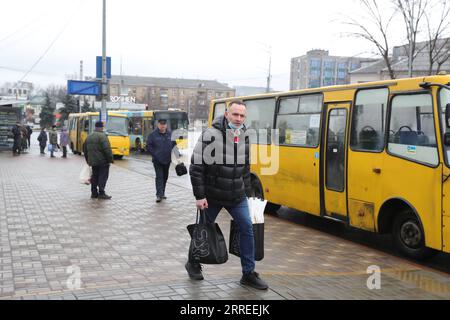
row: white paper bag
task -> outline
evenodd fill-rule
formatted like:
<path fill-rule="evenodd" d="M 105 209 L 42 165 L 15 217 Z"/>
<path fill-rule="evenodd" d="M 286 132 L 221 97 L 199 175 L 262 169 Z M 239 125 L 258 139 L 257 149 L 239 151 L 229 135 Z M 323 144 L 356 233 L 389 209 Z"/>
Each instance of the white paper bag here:
<path fill-rule="evenodd" d="M 85 162 L 82 167 L 79 178 L 80 178 L 80 183 L 88 185 L 90 184 L 90 180 L 92 175 L 92 168 L 88 165 Z"/>
<path fill-rule="evenodd" d="M 264 213 L 265 207 L 267 203 L 267 200 L 263 200 L 258 198 L 248 198 L 248 203 L 251 221 L 253 225 L 254 224 L 264 223 Z"/>

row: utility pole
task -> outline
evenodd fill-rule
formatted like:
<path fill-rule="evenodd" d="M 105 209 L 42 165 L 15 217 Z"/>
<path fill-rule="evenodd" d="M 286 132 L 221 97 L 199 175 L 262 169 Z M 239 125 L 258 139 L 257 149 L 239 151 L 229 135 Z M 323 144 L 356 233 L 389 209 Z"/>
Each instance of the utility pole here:
<path fill-rule="evenodd" d="M 106 98 L 107 92 L 107 88 L 106 65 L 106 0 L 103 0 L 103 19 L 102 46 L 102 81 L 101 86 L 102 90 L 101 113 L 101 118 L 105 119 L 105 123 L 107 121 Z M 101 120 L 103 119 L 98 119 Z M 106 123 L 105 126 L 106 128 Z"/>
<path fill-rule="evenodd" d="M 80 81 L 83 81 L 83 60 L 81 60 L 80 63 Z M 78 96 L 79 112 L 80 113 L 82 112 L 82 108 L 80 98 L 80 96 Z"/>
<path fill-rule="evenodd" d="M 191 123 L 190 116 L 190 109 L 191 101 L 188 97 L 188 119 L 189 125 Z"/>

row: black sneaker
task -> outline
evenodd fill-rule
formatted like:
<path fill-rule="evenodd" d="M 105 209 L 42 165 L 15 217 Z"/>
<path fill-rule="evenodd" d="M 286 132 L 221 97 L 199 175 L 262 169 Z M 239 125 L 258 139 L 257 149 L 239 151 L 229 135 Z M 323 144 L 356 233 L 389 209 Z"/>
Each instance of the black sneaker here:
<path fill-rule="evenodd" d="M 243 274 L 243 275 L 240 281 L 241 284 L 249 286 L 259 290 L 267 290 L 268 288 L 268 284 L 259 277 L 259 274 L 253 271 L 254 272 L 252 272 L 248 274 Z"/>
<path fill-rule="evenodd" d="M 202 268 L 201 264 L 187 262 L 185 265 L 185 267 L 188 273 L 189 277 L 193 280 L 203 280 L 204 278 L 202 274 Z"/>
<path fill-rule="evenodd" d="M 165 196 L 160 197 L 164 200 L 166 200 L 168 198 Z"/>
<path fill-rule="evenodd" d="M 157 196 L 156 201 L 157 203 L 161 202 L 162 198 L 163 197 Z"/>
<path fill-rule="evenodd" d="M 95 199 L 99 197 L 99 195 L 97 194 L 91 194 L 91 199 Z"/>
<path fill-rule="evenodd" d="M 107 200 L 111 199 L 112 197 L 106 194 L 99 194 L 98 198 L 100 199 Z"/>

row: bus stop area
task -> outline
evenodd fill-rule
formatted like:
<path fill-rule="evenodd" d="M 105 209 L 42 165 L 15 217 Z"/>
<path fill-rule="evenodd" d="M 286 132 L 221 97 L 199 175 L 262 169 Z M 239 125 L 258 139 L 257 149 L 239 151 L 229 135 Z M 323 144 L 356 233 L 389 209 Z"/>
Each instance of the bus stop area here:
<path fill-rule="evenodd" d="M 32 146 L 29 152 L 13 158 L 10 152 L 0 152 L 0 299 L 116 299 L 205 300 L 228 299 L 235 300 L 360 299 L 450 299 L 450 257 L 441 253 L 425 264 L 409 260 L 395 254 L 387 238 L 349 229 L 335 222 L 317 219 L 286 208 L 281 208 L 277 214 L 265 215 L 265 258 L 257 264 L 256 270 L 269 285 L 269 291 L 260 291 L 240 285 L 241 269 L 239 258 L 230 255 L 226 264 L 204 266 L 205 281 L 189 280 L 185 267 L 190 239 L 186 227 L 195 221 L 196 210 L 188 176 L 176 177 L 172 167 L 168 183 L 167 200 L 155 204 L 155 188 L 153 167 L 149 158 L 143 155 L 126 157 L 116 161 L 111 168 L 106 192 L 113 197 L 109 202 L 90 198 L 90 188 L 79 182 L 79 174 L 85 157 L 70 154 L 67 159 L 40 156 L 35 133 L 32 137 Z M 228 242 L 230 217 L 224 210 L 218 217 L 218 222 Z"/>

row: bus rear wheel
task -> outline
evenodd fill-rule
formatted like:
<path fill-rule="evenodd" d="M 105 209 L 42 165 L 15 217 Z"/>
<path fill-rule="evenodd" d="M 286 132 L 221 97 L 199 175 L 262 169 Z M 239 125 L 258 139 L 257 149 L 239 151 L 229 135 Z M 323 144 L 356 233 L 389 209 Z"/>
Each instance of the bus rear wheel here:
<path fill-rule="evenodd" d="M 412 211 L 408 210 L 400 213 L 395 219 L 393 225 L 393 234 L 394 242 L 398 250 L 403 254 L 411 258 L 418 260 L 424 260 L 430 258 L 435 252 L 435 251 L 425 246 L 425 238 L 423 229 L 416 215 Z"/>
<path fill-rule="evenodd" d="M 276 214 L 279 209 L 280 209 L 281 205 L 276 204 L 269 202 L 267 202 L 265 209 L 265 213 L 269 213 Z"/>

